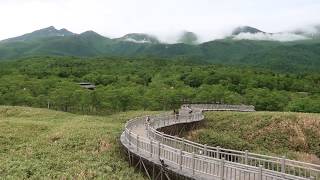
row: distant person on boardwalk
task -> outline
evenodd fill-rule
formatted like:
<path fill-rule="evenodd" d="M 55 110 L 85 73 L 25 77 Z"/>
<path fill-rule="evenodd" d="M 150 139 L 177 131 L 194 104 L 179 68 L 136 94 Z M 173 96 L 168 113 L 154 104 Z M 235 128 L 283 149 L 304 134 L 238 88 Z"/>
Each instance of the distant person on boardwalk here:
<path fill-rule="evenodd" d="M 189 105 L 188 104 L 187 109 L 189 114 L 191 114 L 193 112 Z"/>
<path fill-rule="evenodd" d="M 146 123 L 149 123 L 150 121 L 150 116 L 147 116 L 146 119 Z"/>
<path fill-rule="evenodd" d="M 150 122 L 150 116 L 147 116 L 145 122 L 146 127 Z"/>
<path fill-rule="evenodd" d="M 173 113 L 174 114 L 176 121 L 178 119 L 179 115 L 179 111 L 175 109 L 174 108 Z"/>

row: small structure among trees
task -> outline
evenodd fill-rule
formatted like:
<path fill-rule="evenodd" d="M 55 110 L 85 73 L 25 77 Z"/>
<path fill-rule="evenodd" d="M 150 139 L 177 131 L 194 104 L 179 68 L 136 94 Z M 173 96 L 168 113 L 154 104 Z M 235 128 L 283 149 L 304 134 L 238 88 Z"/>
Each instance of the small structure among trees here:
<path fill-rule="evenodd" d="M 80 86 L 86 89 L 91 90 L 95 90 L 96 88 L 97 87 L 93 84 L 89 82 L 82 82 L 77 84 L 81 85 Z"/>

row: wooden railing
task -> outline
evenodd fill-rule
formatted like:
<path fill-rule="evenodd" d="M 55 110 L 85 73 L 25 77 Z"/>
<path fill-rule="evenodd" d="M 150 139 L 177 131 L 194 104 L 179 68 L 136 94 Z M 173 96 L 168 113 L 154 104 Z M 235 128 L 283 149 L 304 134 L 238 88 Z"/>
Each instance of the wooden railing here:
<path fill-rule="evenodd" d="M 180 170 L 186 169 L 191 170 L 192 174 L 201 174 L 208 177 L 226 179 L 241 179 L 245 180 L 256 179 L 260 180 L 275 179 L 299 180 L 308 179 L 320 180 L 320 166 L 318 165 L 291 160 L 284 157 L 276 157 L 241 151 L 226 149 L 219 147 L 212 147 L 187 140 L 174 136 L 168 135 L 158 131 L 157 129 L 164 127 L 182 123 L 187 123 L 200 121 L 204 119 L 202 112 L 204 110 L 210 110 L 239 111 L 254 111 L 254 106 L 216 105 L 197 105 L 191 104 L 182 106 L 182 110 L 185 108 L 191 108 L 194 112 L 190 114 L 181 114 L 178 116 L 165 114 L 151 117 L 149 123 L 145 123 L 145 117 L 136 118 L 130 121 L 126 124 L 124 133 L 125 139 L 129 146 L 133 146 L 136 152 L 144 153 L 152 157 L 160 158 L 174 166 Z M 139 125 L 145 127 L 146 133 L 146 137 L 133 133 L 133 129 Z"/>

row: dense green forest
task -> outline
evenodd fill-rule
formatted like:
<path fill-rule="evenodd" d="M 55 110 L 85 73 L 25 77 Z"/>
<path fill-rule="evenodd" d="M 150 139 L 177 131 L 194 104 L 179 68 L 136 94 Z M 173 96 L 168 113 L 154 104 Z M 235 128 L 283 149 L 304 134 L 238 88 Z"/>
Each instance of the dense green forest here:
<path fill-rule="evenodd" d="M 142 59 L 100 58 L 52 57 L 34 57 L 11 61 L 4 61 L 0 63 L 0 104 L 7 105 L 41 107 L 48 107 L 63 111 L 83 113 L 110 113 L 129 110 L 167 110 L 179 107 L 183 102 L 197 102 L 241 104 L 254 104 L 257 110 L 280 111 L 320 112 L 320 73 L 297 74 L 281 73 L 252 68 L 202 64 L 187 61 L 159 59 Z M 91 82 L 97 86 L 96 90 L 91 91 L 78 86 L 78 82 Z"/>

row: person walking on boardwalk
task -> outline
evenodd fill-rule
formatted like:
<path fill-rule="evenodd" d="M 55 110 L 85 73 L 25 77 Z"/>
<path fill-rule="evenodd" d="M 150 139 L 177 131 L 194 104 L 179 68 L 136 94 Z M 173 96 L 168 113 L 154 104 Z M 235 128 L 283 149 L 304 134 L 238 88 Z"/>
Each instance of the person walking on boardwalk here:
<path fill-rule="evenodd" d="M 189 114 L 191 114 L 193 111 L 188 104 L 187 109 Z"/>
<path fill-rule="evenodd" d="M 145 123 L 146 121 L 146 124 L 149 124 L 150 120 L 150 116 L 147 116 L 146 119 Z"/>
<path fill-rule="evenodd" d="M 179 116 L 179 110 L 174 109 L 173 112 L 174 115 L 176 120 L 178 120 Z"/>

